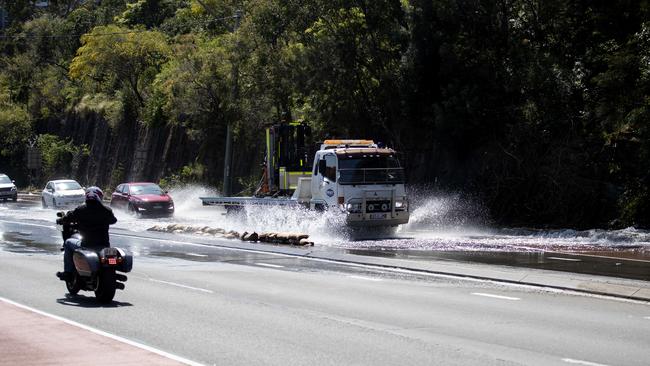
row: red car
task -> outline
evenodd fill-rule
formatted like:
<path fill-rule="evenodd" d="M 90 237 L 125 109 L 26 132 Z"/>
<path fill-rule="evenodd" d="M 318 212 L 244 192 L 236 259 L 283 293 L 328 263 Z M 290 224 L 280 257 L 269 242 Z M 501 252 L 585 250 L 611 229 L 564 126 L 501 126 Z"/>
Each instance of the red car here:
<path fill-rule="evenodd" d="M 174 210 L 174 204 L 172 198 L 155 183 L 143 182 L 136 182 L 134 183 L 125 183 L 118 185 L 112 194 L 110 206 L 113 208 L 119 208 L 124 209 L 136 216 L 173 216 Z"/>

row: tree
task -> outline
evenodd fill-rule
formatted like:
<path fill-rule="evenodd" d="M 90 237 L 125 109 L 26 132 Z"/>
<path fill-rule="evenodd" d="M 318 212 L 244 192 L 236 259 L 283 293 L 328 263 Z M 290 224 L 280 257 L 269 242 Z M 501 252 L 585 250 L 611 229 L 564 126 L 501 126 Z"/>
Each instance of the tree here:
<path fill-rule="evenodd" d="M 95 27 L 92 31 L 81 38 L 82 44 L 70 66 L 69 73 L 71 78 L 96 86 L 100 89 L 111 93 L 115 92 L 115 86 L 126 91 L 136 99 L 139 106 L 143 107 L 149 92 L 149 86 L 158 72 L 161 65 L 166 61 L 170 50 L 164 35 L 155 31 L 135 30 L 112 25 Z"/>

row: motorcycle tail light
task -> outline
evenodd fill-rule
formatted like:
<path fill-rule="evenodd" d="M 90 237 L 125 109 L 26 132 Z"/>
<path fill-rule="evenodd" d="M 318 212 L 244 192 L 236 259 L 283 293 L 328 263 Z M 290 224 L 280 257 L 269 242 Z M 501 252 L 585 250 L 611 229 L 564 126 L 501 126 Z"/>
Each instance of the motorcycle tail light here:
<path fill-rule="evenodd" d="M 117 263 L 117 258 L 113 257 L 109 258 L 108 259 L 108 264 L 111 265 L 116 265 Z"/>

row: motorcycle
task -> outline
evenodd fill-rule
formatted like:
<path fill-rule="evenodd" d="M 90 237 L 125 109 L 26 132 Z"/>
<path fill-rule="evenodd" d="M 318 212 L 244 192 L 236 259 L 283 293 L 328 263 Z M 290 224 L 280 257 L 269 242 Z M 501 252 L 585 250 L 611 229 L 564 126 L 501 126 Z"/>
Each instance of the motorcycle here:
<path fill-rule="evenodd" d="M 127 282 L 127 276 L 119 272 L 127 273 L 131 271 L 133 263 L 133 256 L 122 249 L 114 247 L 99 248 L 95 249 L 88 247 L 80 247 L 73 252 L 73 259 L 75 270 L 72 277 L 65 279 L 67 290 L 72 295 L 76 295 L 80 290 L 89 291 L 94 291 L 97 300 L 103 303 L 110 303 L 113 299 L 117 289 L 124 290 L 125 286 L 123 282 Z M 81 239 L 76 223 L 65 222 L 60 219 L 64 216 L 64 212 L 57 212 L 57 226 L 62 233 L 63 242 L 72 237 Z M 62 245 L 61 251 L 65 250 Z"/>

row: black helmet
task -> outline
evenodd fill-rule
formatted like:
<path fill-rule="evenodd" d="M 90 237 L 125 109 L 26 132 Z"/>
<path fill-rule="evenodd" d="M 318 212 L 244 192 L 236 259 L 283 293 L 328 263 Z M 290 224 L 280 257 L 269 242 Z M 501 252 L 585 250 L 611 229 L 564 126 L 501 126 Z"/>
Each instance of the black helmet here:
<path fill-rule="evenodd" d="M 98 187 L 94 186 L 87 188 L 85 194 L 85 200 L 88 201 L 96 201 L 101 203 L 103 199 L 103 194 L 102 190 Z"/>

